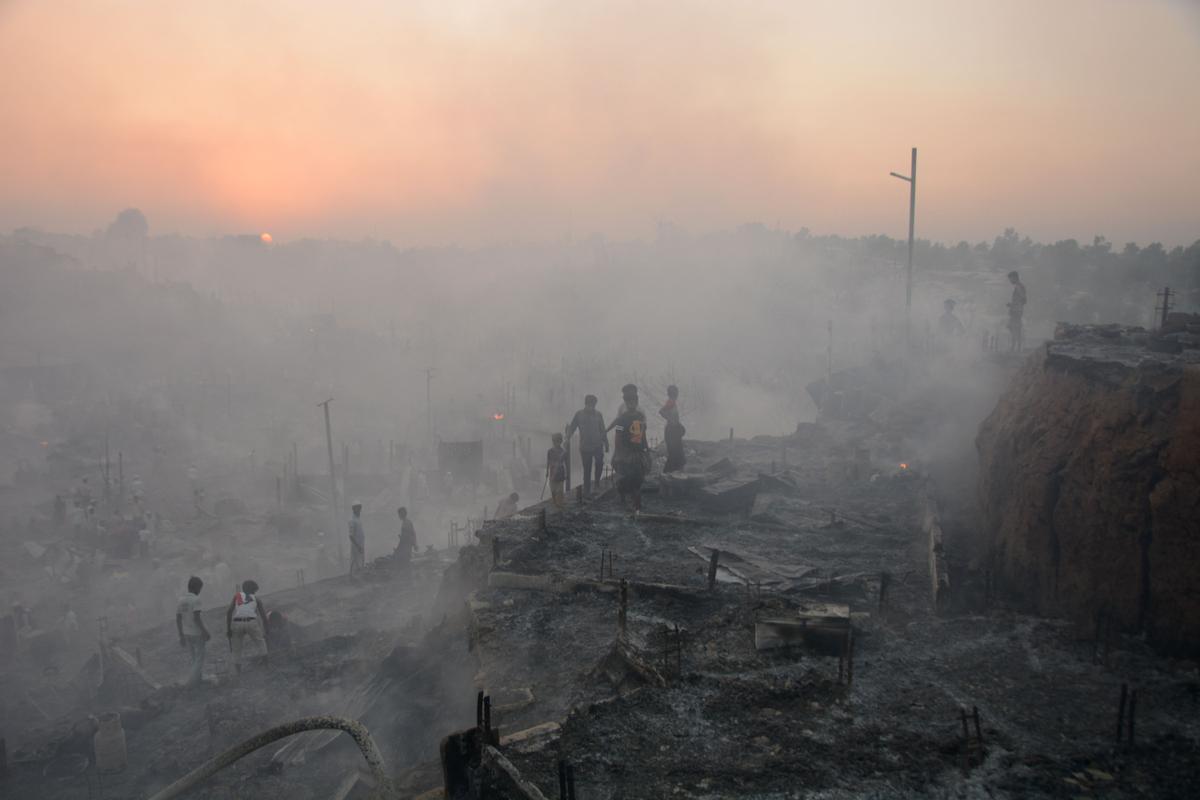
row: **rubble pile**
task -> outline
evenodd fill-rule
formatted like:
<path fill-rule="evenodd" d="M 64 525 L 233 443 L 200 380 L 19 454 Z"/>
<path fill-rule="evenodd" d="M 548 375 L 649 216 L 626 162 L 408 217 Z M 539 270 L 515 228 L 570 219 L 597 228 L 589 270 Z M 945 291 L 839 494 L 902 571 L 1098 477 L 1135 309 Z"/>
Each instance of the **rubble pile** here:
<path fill-rule="evenodd" d="M 1114 637 L 1100 654 L 1069 625 L 995 609 L 980 617 L 939 614 L 940 594 L 952 586 L 930 579 L 929 487 L 917 470 L 886 466 L 829 432 L 802 437 L 690 445 L 688 473 L 662 477 L 636 521 L 623 513 L 612 495 L 545 516 L 535 513 L 484 525 L 477 549 L 492 569 L 464 602 L 478 688 L 493 700 L 461 785 L 506 785 L 497 794 L 463 792 L 453 797 L 555 797 L 568 784 L 587 798 L 862 796 L 939 796 L 965 790 L 1022 796 L 1056 796 L 1088 787 L 1183 796 L 1200 784 L 1195 762 L 1160 758 L 1158 744 L 1196 737 L 1200 727 L 1177 707 L 1195 673 L 1173 668 L 1129 640 Z M 1140 695 L 1137 737 L 1156 753 L 1144 762 L 1113 745 L 1115 702 L 1122 682 L 1136 680 Z M 713 494 L 730 497 L 727 507 L 713 505 Z"/>

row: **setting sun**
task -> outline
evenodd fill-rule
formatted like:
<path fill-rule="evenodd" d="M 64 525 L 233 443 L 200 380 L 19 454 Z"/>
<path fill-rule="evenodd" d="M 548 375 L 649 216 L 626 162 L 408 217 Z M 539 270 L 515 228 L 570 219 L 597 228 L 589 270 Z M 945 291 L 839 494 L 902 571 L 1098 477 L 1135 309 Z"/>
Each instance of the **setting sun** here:
<path fill-rule="evenodd" d="M 260 240 L 265 244 L 270 244 L 273 242 L 273 238 L 271 234 L 266 232 L 262 232 L 260 236 Z"/>

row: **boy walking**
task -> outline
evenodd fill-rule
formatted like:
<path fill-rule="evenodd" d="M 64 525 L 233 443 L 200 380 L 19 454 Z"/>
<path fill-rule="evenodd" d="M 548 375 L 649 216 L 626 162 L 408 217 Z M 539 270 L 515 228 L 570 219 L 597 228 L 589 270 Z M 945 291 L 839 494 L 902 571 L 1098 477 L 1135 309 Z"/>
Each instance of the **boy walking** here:
<path fill-rule="evenodd" d="M 177 606 L 176 623 L 181 647 L 188 650 L 190 658 L 190 672 L 186 686 L 191 687 L 199 686 L 202 681 L 202 672 L 206 642 L 211 638 L 202 619 L 199 594 L 204 583 L 199 577 L 193 576 L 188 581 L 186 594 L 182 596 Z"/>

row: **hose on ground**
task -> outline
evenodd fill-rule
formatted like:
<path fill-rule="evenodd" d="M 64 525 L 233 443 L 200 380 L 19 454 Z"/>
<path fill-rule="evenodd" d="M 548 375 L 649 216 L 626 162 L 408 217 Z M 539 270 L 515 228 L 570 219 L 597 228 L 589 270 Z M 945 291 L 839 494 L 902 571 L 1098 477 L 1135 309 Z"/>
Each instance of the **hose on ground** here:
<path fill-rule="evenodd" d="M 385 771 L 382 756 L 365 726 L 357 721 L 341 717 L 324 715 L 304 718 L 276 726 L 254 736 L 223 752 L 150 797 L 149 800 L 173 800 L 209 777 L 252 752 L 277 740 L 303 732 L 323 729 L 344 731 L 349 734 L 359 748 L 377 785 L 376 790 L 381 797 L 395 796 L 391 792 L 391 783 Z"/>

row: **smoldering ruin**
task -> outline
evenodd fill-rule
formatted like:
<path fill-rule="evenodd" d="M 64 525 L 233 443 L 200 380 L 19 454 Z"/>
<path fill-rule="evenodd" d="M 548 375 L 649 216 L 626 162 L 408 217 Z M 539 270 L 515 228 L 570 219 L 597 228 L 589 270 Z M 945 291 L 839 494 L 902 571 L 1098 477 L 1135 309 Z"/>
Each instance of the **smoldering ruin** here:
<path fill-rule="evenodd" d="M 62 3 L 0 2 L 0 722 L 0 800 L 574 800 L 930 798 L 1200 798 L 1200 178 L 1200 16 L 1181 2 L 614 2 Z"/>
<path fill-rule="evenodd" d="M 6 329 L 4 546 L 4 789 L 13 797 L 720 797 L 1009 795 L 1189 796 L 1196 788 L 1197 614 L 1194 594 L 1199 316 L 1177 310 L 1196 289 L 1174 291 L 1145 326 L 1031 319 L 1028 349 L 1012 351 L 1002 315 L 983 312 L 1008 286 L 986 262 L 926 275 L 917 285 L 918 309 L 952 295 L 977 308 L 959 331 L 914 324 L 906 344 L 901 319 L 860 314 L 859 299 L 896 284 L 859 271 L 857 292 L 834 289 L 837 324 L 825 323 L 821 361 L 785 380 L 749 373 L 676 378 L 630 369 L 642 407 L 669 409 L 667 381 L 682 384 L 674 418 L 689 428 L 670 470 L 666 428 L 648 423 L 648 465 L 636 510 L 611 452 L 584 489 L 578 431 L 568 429 L 561 476 L 541 456 L 588 392 L 611 414 L 625 377 L 619 364 L 518 354 L 464 382 L 450 358 L 426 368 L 424 343 L 284 311 L 262 326 L 241 304 L 129 271 L 92 271 L 27 231 L 4 240 L 5 296 L 28 300 Z M 390 421 L 378 374 L 312 384 L 303 364 L 360 362 L 407 363 L 408 392 L 424 400 Z M 833 268 L 862 244 L 820 242 L 749 229 L 724 244 L 812 259 L 814 280 L 838 286 Z M 182 628 L 191 576 L 208 640 L 198 674 Z M 248 579 L 264 616 L 265 643 L 231 636 Z M 65 333 L 53 331 L 38 307 L 89 286 Z M 702 250 L 683 240 L 655 248 L 684 263 Z M 1062 290 L 1035 269 L 1025 271 L 1035 295 Z M 278 255 L 259 244 L 232 245 L 249 262 Z M 790 412 L 799 420 L 783 431 L 748 435 Z M 366 557 L 355 563 L 354 525 L 364 532 Z M 129 354 L 106 370 L 109 346 Z M 225 350 L 253 333 L 254 347 Z M 155 339 L 182 342 L 166 354 Z"/>

